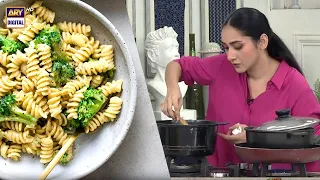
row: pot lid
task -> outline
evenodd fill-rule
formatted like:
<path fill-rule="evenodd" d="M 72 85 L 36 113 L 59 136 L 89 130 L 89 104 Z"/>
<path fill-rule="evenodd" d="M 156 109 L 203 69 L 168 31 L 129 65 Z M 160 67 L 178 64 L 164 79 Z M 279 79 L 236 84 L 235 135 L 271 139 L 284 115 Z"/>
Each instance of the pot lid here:
<path fill-rule="evenodd" d="M 315 118 L 309 117 L 304 117 L 290 116 L 290 110 L 288 109 L 283 109 L 285 110 L 280 110 L 276 111 L 276 113 L 278 117 L 273 121 L 267 122 L 262 125 L 262 126 L 254 128 L 254 129 L 258 130 L 269 131 L 275 131 L 294 130 L 303 129 L 309 127 L 311 127 L 316 124 L 320 122 L 320 120 Z"/>

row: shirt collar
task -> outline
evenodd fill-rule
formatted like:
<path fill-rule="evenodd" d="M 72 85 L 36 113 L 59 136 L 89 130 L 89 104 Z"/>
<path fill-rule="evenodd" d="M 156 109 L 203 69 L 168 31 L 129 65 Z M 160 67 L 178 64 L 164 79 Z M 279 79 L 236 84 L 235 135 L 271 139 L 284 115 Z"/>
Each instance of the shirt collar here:
<path fill-rule="evenodd" d="M 287 74 L 290 68 L 290 66 L 283 60 L 282 60 L 277 70 L 274 75 L 271 79 L 271 81 L 278 89 L 282 89 L 281 88 L 283 84 Z"/>

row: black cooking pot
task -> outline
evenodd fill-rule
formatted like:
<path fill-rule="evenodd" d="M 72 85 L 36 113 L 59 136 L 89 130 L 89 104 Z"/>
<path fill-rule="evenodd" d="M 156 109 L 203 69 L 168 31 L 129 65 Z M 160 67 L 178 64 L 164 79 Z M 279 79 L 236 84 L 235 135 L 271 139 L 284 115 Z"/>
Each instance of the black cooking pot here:
<path fill-rule="evenodd" d="M 218 125 L 224 125 L 229 123 L 207 121 L 209 120 L 187 120 L 188 125 L 183 125 L 176 121 L 168 120 L 163 121 L 159 120 L 157 124 L 159 132 L 165 155 L 168 156 L 187 156 L 202 157 L 214 154 L 218 129 Z"/>
<path fill-rule="evenodd" d="M 287 109 L 283 110 L 275 111 L 278 117 L 273 121 L 268 122 L 259 127 L 245 127 L 246 133 L 247 145 L 250 147 L 259 148 L 282 149 L 290 149 L 309 148 L 318 145 L 318 141 L 319 137 L 314 137 L 314 130 L 313 126 L 319 122 L 319 120 L 314 118 L 308 117 L 296 117 L 290 116 L 290 110 Z"/>

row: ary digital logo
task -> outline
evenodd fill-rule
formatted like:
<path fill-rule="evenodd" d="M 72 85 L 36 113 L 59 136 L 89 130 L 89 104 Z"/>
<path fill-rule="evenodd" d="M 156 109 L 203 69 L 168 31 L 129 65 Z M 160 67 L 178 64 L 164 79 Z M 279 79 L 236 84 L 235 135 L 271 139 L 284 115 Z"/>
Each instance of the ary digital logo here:
<path fill-rule="evenodd" d="M 12 28 L 24 28 L 25 26 L 25 12 L 26 8 L 24 7 L 6 7 L 6 27 L 7 29 Z M 30 10 L 30 9 L 31 8 L 27 9 Z"/>

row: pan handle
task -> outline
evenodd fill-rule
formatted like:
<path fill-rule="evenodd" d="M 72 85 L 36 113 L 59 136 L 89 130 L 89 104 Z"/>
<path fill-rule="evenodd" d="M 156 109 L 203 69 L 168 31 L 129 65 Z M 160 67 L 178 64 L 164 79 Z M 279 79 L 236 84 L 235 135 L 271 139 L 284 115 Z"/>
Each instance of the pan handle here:
<path fill-rule="evenodd" d="M 314 143 L 316 146 L 320 146 L 320 136 L 315 136 L 314 139 Z"/>
<path fill-rule="evenodd" d="M 289 134 L 293 136 L 301 136 L 308 135 L 308 132 L 287 132 L 287 134 Z"/>
<path fill-rule="evenodd" d="M 215 122 L 216 125 L 224 125 L 231 124 L 229 122 Z"/>

